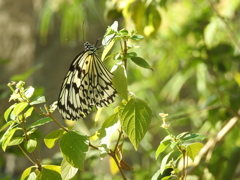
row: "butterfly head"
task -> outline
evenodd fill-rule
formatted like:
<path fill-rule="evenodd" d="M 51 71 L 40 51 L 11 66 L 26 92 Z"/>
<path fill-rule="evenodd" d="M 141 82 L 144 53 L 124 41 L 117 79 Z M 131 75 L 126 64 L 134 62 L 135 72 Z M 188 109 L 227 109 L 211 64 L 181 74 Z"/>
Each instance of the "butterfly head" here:
<path fill-rule="evenodd" d="M 98 49 L 93 45 L 92 46 L 89 42 L 85 42 L 84 45 L 85 51 L 89 51 L 93 53 Z"/>

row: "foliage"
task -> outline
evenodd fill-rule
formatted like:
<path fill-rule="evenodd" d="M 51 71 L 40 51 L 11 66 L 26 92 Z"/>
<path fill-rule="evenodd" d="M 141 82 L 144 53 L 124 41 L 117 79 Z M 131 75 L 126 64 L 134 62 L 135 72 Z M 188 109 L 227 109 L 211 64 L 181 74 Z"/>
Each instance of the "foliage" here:
<path fill-rule="evenodd" d="M 34 88 L 31 86 L 27 88 L 24 87 L 25 84 L 22 80 L 17 83 L 9 83 L 9 86 L 13 92 L 9 100 L 16 102 L 6 110 L 4 116 L 6 123 L 0 130 L 4 130 L 7 128 L 0 141 L 3 150 L 6 151 L 7 146 L 18 146 L 22 153 L 36 166 L 26 169 L 22 175 L 21 179 L 27 179 L 33 176 L 36 179 L 43 179 L 48 178 L 52 179 L 57 178 L 69 179 L 75 175 L 78 169 L 84 171 L 84 163 L 89 147 L 99 150 L 101 158 L 103 158 L 107 155 L 111 156 L 115 162 L 123 178 L 126 179 L 123 170 L 133 170 L 133 168 L 124 161 L 122 149 L 124 141 L 124 134 L 127 135 L 135 149 L 137 149 L 141 141 L 146 133 L 151 121 L 152 112 L 148 104 L 132 93 L 128 93 L 126 82 L 124 86 L 116 86 L 116 90 L 120 92 L 119 95 L 126 98 L 116 107 L 114 112 L 105 122 L 98 132 L 96 130 L 94 137 L 90 137 L 78 131 L 74 130 L 70 127 L 67 128 L 61 125 L 52 115 L 56 108 L 56 102 L 51 105 L 50 107 L 44 106 L 45 110 L 39 109 L 36 106 L 45 102 L 45 97 L 41 96 L 33 100 Z M 38 145 L 38 141 L 31 136 L 36 131 L 39 126 L 42 126 L 52 121 L 55 122 L 61 129 L 56 130 L 47 135 L 44 141 L 47 147 L 52 148 L 58 139 L 60 142 L 60 150 L 63 157 L 61 166 L 51 165 L 45 165 L 40 162 L 35 152 Z M 133 31 L 122 30 L 118 31 L 116 22 L 112 27 L 109 27 L 106 34 L 106 39 L 111 35 L 111 42 L 114 43 L 119 42 L 121 45 L 121 52 L 115 56 L 117 62 L 114 68 L 113 73 L 119 69 L 118 65 L 125 73 L 127 64 L 127 60 L 132 58 L 128 52 L 130 46 L 126 43 L 129 39 L 136 40 L 144 39 Z M 40 115 L 44 117 L 29 125 L 27 123 L 31 117 L 33 110 L 37 111 Z M 118 137 L 113 150 L 109 147 L 112 135 L 118 132 Z M 123 80 L 127 78 L 124 73 L 116 73 L 115 80 Z M 142 66 L 149 66 L 147 62 L 143 59 L 141 59 L 139 65 Z M 99 146 L 93 145 L 91 141 L 95 141 L 99 138 Z M 20 135 L 16 134 L 16 130 L 21 131 Z M 34 159 L 31 159 L 28 153 L 33 155 Z"/>
<path fill-rule="evenodd" d="M 169 112 L 168 120 L 171 124 L 169 131 L 179 134 L 186 131 L 193 135 L 201 133 L 208 137 L 204 147 L 191 163 L 189 159 L 188 178 L 209 180 L 216 179 L 239 179 L 239 169 L 238 171 L 240 139 L 238 127 L 239 123 L 239 88 L 240 84 L 239 61 L 239 13 L 240 1 L 236 0 L 229 1 L 225 0 L 216 1 L 208 0 L 191 1 L 141 0 L 135 0 L 117 1 L 108 0 L 100 2 L 105 3 L 105 18 L 111 21 L 119 20 L 122 26 L 136 29 L 138 33 L 143 34 L 147 37 L 144 41 L 137 41 L 135 45 L 142 45 L 139 49 L 129 49 L 128 56 L 134 58 L 128 58 L 127 71 L 124 67 L 124 63 L 113 68 L 114 74 L 118 74 L 115 81 L 115 87 L 119 86 L 118 91 L 124 100 L 115 113 L 109 114 L 99 130 L 100 134 L 100 157 L 105 157 L 108 149 L 113 147 L 108 143 L 110 138 L 103 133 L 111 134 L 111 128 L 114 132 L 121 126 L 116 117 L 118 113 L 128 100 L 129 95 L 127 90 L 132 90 L 137 96 L 148 103 L 152 111 L 152 120 L 147 132 L 138 147 L 138 151 L 132 154 L 130 142 L 124 140 L 124 146 L 118 146 L 124 150 L 124 158 L 134 169 L 130 179 L 149 179 L 153 176 L 159 179 L 172 174 L 167 169 L 161 174 L 160 168 L 163 163 L 159 160 L 155 161 L 156 149 L 160 159 L 167 163 L 165 156 L 178 157 L 175 151 L 169 154 L 170 145 L 168 145 L 169 141 L 164 139 L 164 131 L 159 131 L 159 112 Z M 41 37 L 46 37 L 47 33 L 52 26 L 53 20 L 66 16 L 70 16 L 64 11 L 52 11 L 50 15 L 41 17 L 41 22 L 46 22 L 41 27 L 44 32 Z M 87 171 L 81 172 L 81 177 L 100 179 L 107 178 L 104 173 L 98 170 L 99 166 L 95 166 L 100 160 L 91 156 L 91 160 L 86 158 L 94 172 L 97 172 L 98 176 L 92 176 Z M 93 12 L 101 12 L 99 6 L 93 4 L 88 6 L 91 17 L 87 20 L 96 27 L 101 26 L 98 17 L 94 19 Z M 69 20 L 69 24 L 61 22 L 61 33 L 68 28 L 74 32 L 66 33 L 64 38 L 74 37 L 80 26 L 71 24 Z M 52 141 L 47 145 L 51 148 L 62 135 L 60 129 L 46 137 Z M 142 65 L 148 68 L 136 68 L 141 58 L 148 60 L 150 67 Z M 115 173 L 116 168 L 110 159 L 106 164 L 110 164 L 111 174 Z M 124 57 L 118 50 L 114 57 L 116 59 Z M 78 17 L 78 13 L 86 13 L 78 10 L 75 17 L 79 18 L 79 24 L 84 16 Z M 108 48 L 111 49 L 112 40 L 103 52 L 109 52 Z M 110 58 L 107 53 L 103 53 L 103 59 Z M 43 15 L 48 8 L 44 6 L 41 13 Z M 112 138 L 112 142 L 117 140 L 115 132 Z M 64 167 L 71 169 L 69 165 L 63 161 Z M 98 133 L 93 134 L 92 139 L 98 137 Z M 63 8 L 67 8 L 72 5 L 67 3 Z M 76 0 L 67 2 L 81 2 Z M 169 147 L 163 151 L 164 146 Z M 197 143 L 195 147 L 201 147 Z M 192 156 L 196 155 L 193 150 Z M 158 149 L 159 140 L 161 143 Z M 154 71 L 149 71 L 151 67 Z M 56 1 L 60 3 L 64 1 Z M 53 16 L 54 12 L 57 16 Z"/>

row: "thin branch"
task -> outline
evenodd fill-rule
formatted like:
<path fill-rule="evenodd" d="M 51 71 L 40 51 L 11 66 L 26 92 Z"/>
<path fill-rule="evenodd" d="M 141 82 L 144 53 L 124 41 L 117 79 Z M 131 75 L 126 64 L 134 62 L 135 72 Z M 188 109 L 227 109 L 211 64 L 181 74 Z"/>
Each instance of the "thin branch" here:
<path fill-rule="evenodd" d="M 29 160 L 31 162 L 35 165 L 37 164 L 28 156 L 28 155 L 20 145 L 18 145 L 19 148 L 22 152 Z"/>
<path fill-rule="evenodd" d="M 215 13 L 218 17 L 219 18 L 221 19 L 224 24 L 226 28 L 226 30 L 229 36 L 232 40 L 234 44 L 235 44 L 238 49 L 239 53 L 240 51 L 240 45 L 238 41 L 238 40 L 233 32 L 229 26 L 227 22 L 218 12 L 211 1 L 212 0 L 207 0 L 211 8 Z"/>
<path fill-rule="evenodd" d="M 124 174 L 121 167 L 120 166 L 117 158 L 115 152 L 114 152 L 110 150 L 110 153 L 109 154 L 114 160 L 122 176 L 123 180 L 127 180 L 127 179 Z"/>

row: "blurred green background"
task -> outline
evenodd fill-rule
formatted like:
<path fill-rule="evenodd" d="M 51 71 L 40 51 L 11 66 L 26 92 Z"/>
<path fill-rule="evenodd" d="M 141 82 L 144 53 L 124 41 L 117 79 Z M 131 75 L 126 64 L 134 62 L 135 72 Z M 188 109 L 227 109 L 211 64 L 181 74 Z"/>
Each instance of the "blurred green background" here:
<path fill-rule="evenodd" d="M 127 176 L 131 179 L 145 180 L 150 179 L 159 168 L 161 163 L 161 157 L 155 161 L 155 152 L 161 140 L 166 136 L 166 132 L 161 128 L 161 119 L 158 114 L 163 112 L 170 114 L 167 120 L 171 125 L 171 130 L 176 134 L 186 131 L 193 133 L 201 133 L 207 136 L 206 145 L 195 162 L 189 162 L 191 166 L 188 179 L 197 180 L 221 180 L 240 179 L 240 140 L 239 129 L 240 87 L 240 0 L 185 0 L 179 1 L 171 0 L 54 0 L 36 1 L 32 0 L 6 1 L 1 0 L 0 5 L 0 68 L 1 73 L 0 84 L 0 126 L 4 125 L 3 113 L 11 105 L 8 101 L 10 91 L 6 85 L 11 80 L 17 81 L 22 80 L 37 88 L 37 94 L 45 94 L 48 105 L 57 100 L 58 95 L 62 81 L 71 62 L 78 53 L 82 51 L 84 40 L 94 43 L 103 36 L 106 30 L 114 21 L 118 21 L 120 28 L 133 29 L 146 37 L 138 43 L 140 48 L 136 49 L 138 55 L 148 61 L 154 70 L 141 69 L 132 63 L 128 63 L 128 78 L 129 90 L 147 102 L 152 109 L 153 113 L 152 122 L 148 131 L 136 152 L 131 144 L 126 141 L 124 145 L 124 160 L 134 167 L 134 171 L 127 172 Z M 85 171 L 79 173 L 75 179 L 119 180 L 121 176 L 111 174 L 111 161 L 107 157 L 101 161 L 96 151 L 89 151 L 85 166 Z M 25 157 L 14 148 L 8 148 L 5 153 L 0 150 L 0 179 L 18 179 L 24 169 L 31 165 Z M 58 148 L 48 150 L 41 140 L 40 149 L 44 162 L 59 163 Z M 97 130 L 93 121 L 95 112 L 84 121 L 79 121 L 75 123 L 76 128 L 89 134 Z M 47 124 L 36 136 L 42 138 L 58 127 L 52 124 Z M 114 62 L 108 59 L 106 66 L 110 69 Z M 102 118 L 103 120 L 113 112 L 109 110 Z M 64 124 L 58 112 L 54 115 Z"/>

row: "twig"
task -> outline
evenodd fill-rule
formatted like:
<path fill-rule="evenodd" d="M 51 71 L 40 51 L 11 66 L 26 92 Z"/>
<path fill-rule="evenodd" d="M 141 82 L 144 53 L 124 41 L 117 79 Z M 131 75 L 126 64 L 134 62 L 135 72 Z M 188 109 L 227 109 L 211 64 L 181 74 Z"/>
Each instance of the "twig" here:
<path fill-rule="evenodd" d="M 237 47 L 239 52 L 240 52 L 240 45 L 236 37 L 226 21 L 218 12 L 211 1 L 212 0 L 207 0 L 211 8 L 216 14 L 223 22 L 226 28 L 226 30 L 228 34 L 232 40 L 233 42 Z"/>
<path fill-rule="evenodd" d="M 37 165 L 35 163 L 28 155 L 19 144 L 18 146 L 19 148 L 22 152 L 29 160 L 31 162 L 35 165 Z"/>

